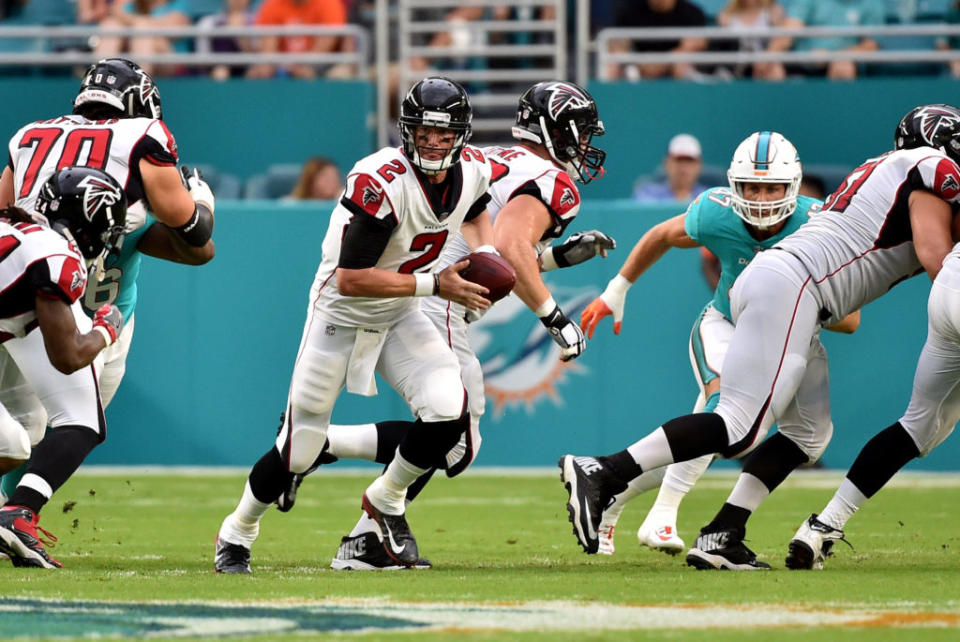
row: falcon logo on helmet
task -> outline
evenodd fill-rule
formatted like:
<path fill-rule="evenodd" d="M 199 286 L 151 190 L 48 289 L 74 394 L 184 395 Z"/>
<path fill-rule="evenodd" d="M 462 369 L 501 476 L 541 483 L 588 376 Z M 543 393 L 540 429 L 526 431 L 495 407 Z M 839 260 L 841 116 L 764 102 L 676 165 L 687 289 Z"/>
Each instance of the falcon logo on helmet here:
<path fill-rule="evenodd" d="M 78 187 L 83 188 L 83 213 L 88 221 L 93 221 L 95 215 L 102 210 L 106 210 L 114 204 L 120 201 L 123 196 L 118 186 L 94 176 L 86 176 L 78 183 Z"/>
<path fill-rule="evenodd" d="M 956 113 L 942 108 L 938 106 L 925 107 L 917 114 L 917 118 L 920 119 L 921 133 L 924 139 L 933 146 L 935 144 L 941 129 L 948 131 L 953 129 L 960 125 L 960 116 Z"/>
<path fill-rule="evenodd" d="M 558 120 L 563 112 L 568 109 L 576 110 L 581 109 L 588 109 L 593 102 L 585 96 L 574 87 L 565 83 L 558 83 L 550 89 L 550 97 L 548 105 L 549 116 L 554 120 Z"/>

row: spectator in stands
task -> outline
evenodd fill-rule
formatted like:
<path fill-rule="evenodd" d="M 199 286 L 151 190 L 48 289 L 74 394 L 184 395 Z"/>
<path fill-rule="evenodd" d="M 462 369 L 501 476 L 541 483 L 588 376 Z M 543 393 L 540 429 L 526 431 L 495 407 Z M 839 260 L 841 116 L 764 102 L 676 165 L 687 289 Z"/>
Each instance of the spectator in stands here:
<path fill-rule="evenodd" d="M 344 25 L 346 21 L 346 10 L 342 0 L 264 0 L 260 6 L 255 19 L 256 25 Z M 305 53 L 312 52 L 325 53 L 337 51 L 340 39 L 336 36 L 269 36 L 259 38 L 259 49 L 261 53 L 271 54 L 279 52 L 292 53 Z M 323 71 L 312 65 L 302 64 L 273 65 L 269 64 L 259 64 L 251 67 L 246 75 L 251 78 L 269 78 L 278 75 L 288 75 L 293 77 L 310 79 L 315 78 Z"/>
<path fill-rule="evenodd" d="M 950 8 L 944 16 L 944 23 L 955 25 L 960 23 L 960 1 L 952 3 Z M 937 49 L 943 50 L 960 49 L 960 37 L 952 36 L 954 37 L 938 39 L 937 44 Z M 949 72 L 955 78 L 960 78 L 960 60 L 954 60 L 949 63 Z"/>
<path fill-rule="evenodd" d="M 706 26 L 706 16 L 700 8 L 688 0 L 625 0 L 619 7 L 615 24 L 619 27 L 701 27 Z M 673 64 L 613 65 L 606 71 L 611 79 L 626 77 L 631 80 L 657 78 L 669 76 L 676 78 L 684 78 L 696 75 L 692 65 L 685 63 Z M 656 53 L 663 52 L 682 53 L 702 51 L 707 48 L 707 40 L 703 38 L 687 38 L 680 40 L 656 40 L 634 41 L 632 50 L 636 52 L 647 52 Z M 632 49 L 628 40 L 615 40 L 610 42 L 610 52 L 621 53 Z"/>
<path fill-rule="evenodd" d="M 771 43 L 771 39 L 764 37 L 762 33 L 770 28 L 784 26 L 786 14 L 782 6 L 773 0 L 731 0 L 717 16 L 717 26 L 756 31 L 758 35 L 741 38 L 736 44 L 736 50 L 753 52 L 766 51 Z M 753 78 L 774 81 L 783 80 L 786 76 L 784 64 L 773 62 L 739 66 L 733 69 L 735 75 L 742 76 L 749 73 Z"/>
<path fill-rule="evenodd" d="M 664 164 L 665 178 L 657 181 L 648 181 L 639 183 L 633 195 L 634 200 L 647 203 L 674 202 L 689 203 L 707 187 L 699 182 L 702 165 L 701 145 L 695 137 L 689 134 L 679 134 L 670 139 Z"/>
<path fill-rule="evenodd" d="M 822 26 L 856 26 L 883 25 L 885 21 L 885 10 L 883 0 L 792 0 L 787 8 L 788 17 L 784 23 L 785 27 Z M 794 44 L 791 38 L 776 38 L 771 43 L 769 49 L 775 51 L 785 51 L 793 45 L 797 51 L 816 51 L 825 52 L 848 51 L 873 51 L 878 49 L 877 42 L 873 38 L 837 37 L 800 38 Z M 824 75 L 833 80 L 852 80 L 858 76 L 858 63 L 848 60 L 833 60 L 823 65 L 806 65 L 796 70 L 807 75 Z"/>
<path fill-rule="evenodd" d="M 212 34 L 220 27 L 243 27 L 253 25 L 254 15 L 249 9 L 250 0 L 226 0 L 225 10 L 215 14 L 205 16 L 198 21 L 197 26 L 207 28 Z M 213 37 L 197 38 L 197 53 L 235 53 L 256 51 L 252 38 L 224 37 Z M 211 77 L 218 80 L 245 75 L 247 69 L 243 66 L 216 65 L 211 70 Z"/>
<path fill-rule="evenodd" d="M 98 23 L 101 28 L 120 28 L 124 27 L 145 28 L 190 26 L 189 10 L 187 0 L 130 0 L 126 2 L 115 1 L 109 4 L 109 14 Z M 178 52 L 187 52 L 191 43 L 186 38 L 176 39 L 160 36 L 140 36 L 128 38 L 112 36 L 99 36 L 94 47 L 94 53 L 104 58 L 113 57 L 126 52 L 134 56 Z M 141 64 L 144 71 L 153 76 L 175 74 L 177 69 L 169 66 L 156 66 L 148 64 Z"/>
<path fill-rule="evenodd" d="M 297 182 L 288 198 L 299 200 L 315 199 L 320 200 L 330 200 L 335 199 L 340 195 L 343 185 L 339 169 L 331 160 L 323 157 L 312 157 L 305 162 Z"/>

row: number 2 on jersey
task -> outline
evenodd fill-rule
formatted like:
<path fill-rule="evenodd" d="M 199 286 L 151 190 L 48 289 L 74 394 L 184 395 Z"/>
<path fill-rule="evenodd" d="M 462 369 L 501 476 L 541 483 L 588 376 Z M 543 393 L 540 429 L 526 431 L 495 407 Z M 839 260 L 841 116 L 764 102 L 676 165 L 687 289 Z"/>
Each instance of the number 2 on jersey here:
<path fill-rule="evenodd" d="M 74 129 L 66 137 L 62 151 L 56 165 L 56 170 L 80 163 L 81 156 L 86 152 L 84 166 L 100 169 L 105 169 L 112 132 L 108 129 Z M 38 127 L 26 131 L 18 144 L 19 148 L 34 148 L 25 173 L 23 183 L 17 198 L 26 198 L 33 189 L 40 170 L 44 165 L 54 145 L 64 133 L 63 129 L 55 127 Z"/>

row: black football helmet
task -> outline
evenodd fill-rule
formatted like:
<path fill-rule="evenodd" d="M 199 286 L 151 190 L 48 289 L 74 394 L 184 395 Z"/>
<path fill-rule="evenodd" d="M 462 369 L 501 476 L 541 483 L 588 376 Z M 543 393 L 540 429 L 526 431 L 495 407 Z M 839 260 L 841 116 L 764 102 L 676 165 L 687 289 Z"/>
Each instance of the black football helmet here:
<path fill-rule="evenodd" d="M 594 136 L 602 136 L 605 131 L 594 100 L 586 90 L 572 82 L 548 81 L 533 85 L 520 97 L 515 126 L 511 129 L 514 139 L 525 140 L 544 145 L 554 160 L 565 168 L 570 177 L 585 183 L 602 176 L 606 153 L 590 144 Z"/>
<path fill-rule="evenodd" d="M 895 149 L 910 149 L 927 146 L 943 150 L 953 160 L 960 163 L 960 109 L 947 104 L 929 104 L 916 107 L 906 114 L 898 124 L 895 134 Z"/>
<path fill-rule="evenodd" d="M 119 183 L 111 176 L 100 170 L 86 167 L 73 166 L 59 170 L 46 181 L 38 194 L 35 206 L 36 212 L 46 218 L 51 228 L 75 243 L 89 266 L 96 269 L 98 281 L 103 279 L 103 263 L 110 253 L 119 252 L 123 240 L 127 206 L 125 194 Z"/>
<path fill-rule="evenodd" d="M 408 159 L 425 174 L 436 174 L 448 169 L 459 161 L 462 149 L 472 135 L 472 108 L 465 90 L 455 81 L 441 77 L 430 77 L 416 83 L 409 91 L 401 103 L 399 128 L 403 144 L 403 150 Z M 418 126 L 436 127 L 452 130 L 456 135 L 453 146 L 441 160 L 430 160 L 422 158 L 416 146 L 415 134 Z"/>
<path fill-rule="evenodd" d="M 74 114 L 81 105 L 92 103 L 106 104 L 119 110 L 127 117 L 141 117 L 162 119 L 161 97 L 153 79 L 137 63 L 121 58 L 107 58 L 91 65 L 83 77 L 79 92 L 73 102 Z"/>

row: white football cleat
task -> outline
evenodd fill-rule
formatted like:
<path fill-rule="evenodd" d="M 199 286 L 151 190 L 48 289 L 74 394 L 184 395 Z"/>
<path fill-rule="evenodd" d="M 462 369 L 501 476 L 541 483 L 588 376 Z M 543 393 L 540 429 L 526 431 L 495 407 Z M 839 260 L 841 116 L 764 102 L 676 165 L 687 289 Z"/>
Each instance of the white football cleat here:
<path fill-rule="evenodd" d="M 667 523 L 649 523 L 645 521 L 637 533 L 638 540 L 641 545 L 671 555 L 676 555 L 682 552 L 685 548 L 685 542 L 678 536 L 676 525 Z"/>
<path fill-rule="evenodd" d="M 823 570 L 825 559 L 833 554 L 832 550 L 835 541 L 842 541 L 851 546 L 844 537 L 843 531 L 832 527 L 820 521 L 817 514 L 812 514 L 800 527 L 789 544 L 788 554 L 785 563 L 787 568 L 795 570 Z"/>
<path fill-rule="evenodd" d="M 607 555 L 613 555 L 615 551 L 614 536 L 615 529 L 619 514 L 611 515 L 608 513 L 604 513 L 604 517 L 598 529 L 599 543 L 598 554 Z"/>

